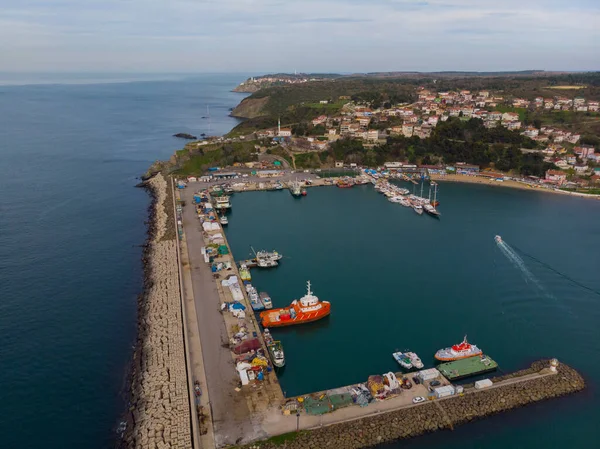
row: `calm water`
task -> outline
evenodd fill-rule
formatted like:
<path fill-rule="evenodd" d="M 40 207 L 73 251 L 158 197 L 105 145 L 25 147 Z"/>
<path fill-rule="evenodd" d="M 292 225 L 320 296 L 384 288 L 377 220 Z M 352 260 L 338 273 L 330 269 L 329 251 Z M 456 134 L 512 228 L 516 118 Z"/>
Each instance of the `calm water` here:
<path fill-rule="evenodd" d="M 273 331 L 285 346 L 287 365 L 279 380 L 289 396 L 360 382 L 373 374 L 399 369 L 390 354 L 396 349 L 411 348 L 431 366 L 435 350 L 460 341 L 464 334 L 490 354 L 504 371 L 517 370 L 542 357 L 555 357 L 579 369 L 588 379 L 589 389 L 582 394 L 538 405 L 459 428 L 456 432 L 433 435 L 389 447 L 501 448 L 512 447 L 600 447 L 600 437 L 595 427 L 600 418 L 600 410 L 593 401 L 597 397 L 595 375 L 600 369 L 599 295 L 581 288 L 525 254 L 594 289 L 600 290 L 597 272 L 600 262 L 600 202 L 526 191 L 445 183 L 440 187 L 442 220 L 417 215 L 411 210 L 389 202 L 369 185 L 346 190 L 329 187 L 310 189 L 307 198 L 293 199 L 288 191 L 235 194 L 227 235 L 237 258 L 243 258 L 253 248 L 276 249 L 286 255 L 278 269 L 253 272 L 253 284 L 271 294 L 275 306 L 284 306 L 305 293 L 305 281 L 311 279 L 315 295 L 332 302 L 332 316 L 320 322 Z M 512 249 L 512 260 L 494 241 L 494 236 L 500 233 Z"/>
<path fill-rule="evenodd" d="M 112 446 L 113 430 L 124 407 L 120 395 L 135 336 L 136 298 L 141 286 L 140 246 L 145 238 L 144 222 L 149 199 L 144 190 L 132 188 L 152 161 L 167 158 L 184 143 L 170 136 L 177 132 L 225 134 L 237 121 L 227 116 L 229 108 L 235 106 L 244 95 L 228 92 L 246 75 L 211 75 L 182 81 L 76 85 L 0 86 L 0 308 L 0 448 L 104 448 Z M 211 123 L 200 118 L 206 114 L 206 105 L 210 105 Z"/>

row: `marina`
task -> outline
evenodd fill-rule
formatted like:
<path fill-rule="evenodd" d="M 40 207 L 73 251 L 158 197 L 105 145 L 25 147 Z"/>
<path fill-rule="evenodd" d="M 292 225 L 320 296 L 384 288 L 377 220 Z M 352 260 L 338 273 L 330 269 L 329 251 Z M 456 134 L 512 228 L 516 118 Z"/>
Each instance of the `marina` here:
<path fill-rule="evenodd" d="M 277 383 L 283 402 L 279 402 L 279 411 L 267 405 L 269 419 L 262 424 L 266 432 L 274 435 L 292 430 L 293 422 L 285 420 L 285 416 L 300 413 L 304 422 L 299 428 L 311 428 L 311 416 L 327 423 L 341 423 L 353 416 L 365 416 L 364 408 L 391 411 L 470 393 L 478 394 L 478 389 L 466 391 L 459 385 L 452 385 L 434 366 L 434 356 L 478 358 L 478 347 L 466 341 L 435 352 L 441 342 L 404 336 L 403 343 L 415 345 L 420 354 L 429 353 L 423 360 L 415 352 L 407 350 L 393 362 L 407 372 L 397 372 L 393 370 L 373 370 L 368 366 L 381 365 L 376 346 L 366 359 L 367 372 L 362 383 L 333 381 L 338 387 L 328 390 L 313 388 L 303 391 L 314 391 L 318 393 L 296 395 L 289 390 L 290 378 L 298 386 L 298 374 L 311 368 L 302 363 L 302 347 L 310 351 L 310 342 L 320 335 L 326 333 L 341 320 L 349 318 L 347 305 L 338 310 L 337 303 L 340 293 L 334 288 L 343 285 L 332 270 L 326 279 L 313 270 L 299 270 L 296 263 L 299 246 L 291 247 L 275 235 L 269 235 L 267 239 L 258 236 L 255 232 L 260 223 L 250 227 L 239 213 L 239 205 L 246 205 L 246 196 L 239 203 L 234 197 L 235 219 L 228 226 L 227 237 L 243 236 L 235 233 L 239 226 L 244 226 L 243 238 L 239 241 L 247 248 L 248 240 L 256 241 L 259 247 L 275 249 L 256 251 L 251 247 L 254 258 L 239 263 L 239 282 L 244 284 L 240 298 L 236 291 L 234 276 L 228 275 L 222 283 L 230 289 L 234 303 L 225 298 L 226 310 L 238 319 L 252 320 L 256 330 L 252 331 L 244 326 L 232 328 L 234 338 L 241 331 L 245 336 L 231 347 L 236 357 L 237 370 L 241 380 L 241 393 L 245 392 L 248 385 L 258 387 L 269 379 L 269 389 Z M 203 205 L 198 214 L 206 233 L 205 240 L 212 243 L 218 237 L 213 244 L 229 247 L 222 228 L 215 229 L 204 225 L 213 221 L 210 206 Z M 291 203 L 290 197 L 278 192 L 269 192 L 273 208 L 282 209 L 279 200 Z M 320 192 L 339 192 L 342 197 L 347 195 L 343 190 L 319 189 L 306 201 L 295 203 L 310 205 L 321 197 Z M 369 184 L 352 185 L 359 196 L 368 194 L 381 207 Z M 301 276 L 315 281 L 306 283 L 306 293 L 298 299 L 298 288 L 292 288 Z M 260 270 L 259 260 L 280 263 L 284 253 L 286 261 L 272 270 Z M 201 192 L 194 194 L 201 198 L 200 203 L 216 204 L 216 200 Z M 290 333 L 284 329 L 298 323 L 298 333 Z M 407 200 L 423 206 L 423 202 L 410 195 L 406 195 Z M 321 379 L 313 372 L 304 379 L 313 382 Z M 365 367 L 356 366 L 358 372 L 348 373 L 355 379 Z M 347 348 L 337 346 L 335 351 L 342 352 L 349 348 L 355 353 L 357 347 Z M 321 252 L 325 263 L 334 253 Z M 274 293 L 273 297 L 265 292 L 258 293 L 259 289 L 267 289 Z M 283 215 L 297 221 L 298 214 Z M 336 223 L 342 223 L 345 217 L 336 217 Z M 265 298 L 273 308 L 266 310 Z M 313 284 L 318 286 L 319 296 L 315 294 Z M 369 316 L 369 310 L 363 310 L 361 316 Z M 457 374 L 470 375 L 466 369 Z M 224 257 L 233 258 L 230 250 Z M 400 360 L 409 362 L 403 366 Z M 331 263 L 332 268 L 340 264 Z M 328 364 L 323 360 L 325 370 Z M 283 416 L 283 421 L 275 416 Z M 243 307 L 246 300 L 249 306 Z M 285 364 L 286 370 L 280 370 Z"/>

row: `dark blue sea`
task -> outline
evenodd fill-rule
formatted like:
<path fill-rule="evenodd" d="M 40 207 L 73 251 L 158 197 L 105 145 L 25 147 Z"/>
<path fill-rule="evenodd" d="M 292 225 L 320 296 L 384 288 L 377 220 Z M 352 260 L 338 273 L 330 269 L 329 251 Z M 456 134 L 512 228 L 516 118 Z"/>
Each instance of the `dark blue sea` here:
<path fill-rule="evenodd" d="M 597 374 L 600 370 L 600 277 L 600 202 L 534 192 L 446 183 L 440 186 L 440 221 L 388 202 L 368 185 L 352 189 L 316 188 L 297 201 L 287 191 L 234 194 L 227 236 L 237 259 L 247 256 L 251 247 L 280 250 L 286 256 L 278 269 L 254 274 L 255 286 L 270 293 L 276 306 L 283 306 L 304 293 L 305 280 L 311 279 L 316 295 L 333 303 L 329 319 L 302 327 L 274 331 L 285 345 L 287 365 L 279 380 L 289 396 L 364 381 L 368 375 L 397 369 L 390 353 L 397 349 L 412 348 L 430 365 L 435 349 L 458 342 L 466 333 L 507 371 L 525 368 L 534 359 L 554 356 L 580 370 L 588 381 L 588 389 L 576 395 L 539 404 L 443 432 L 387 446 L 391 448 L 600 448 Z M 136 329 L 136 299 L 141 289 L 141 255 L 149 197 L 135 186 L 138 177 L 155 159 L 165 159 L 186 143 L 170 136 L 177 132 L 223 134 L 237 123 L 228 113 L 244 96 L 229 91 L 246 75 L 169 76 L 166 80 L 149 79 L 126 82 L 126 76 L 53 77 L 25 79 L 37 85 L 0 87 L 0 419 L 0 448 L 74 448 L 101 449 L 114 446 L 115 428 L 126 406 L 122 395 Z M 497 246 L 492 237 L 500 233 L 509 245 L 505 251 Z M 25 78 L 3 78 L 14 85 Z M 203 120 L 208 104 L 211 118 Z"/>
<path fill-rule="evenodd" d="M 238 122 L 227 114 L 245 95 L 229 91 L 247 76 L 241 75 L 170 76 L 168 81 L 123 82 L 128 76 L 52 77 L 5 76 L 0 82 L 59 83 L 51 85 L 0 86 L 0 447 L 4 449 L 31 448 L 105 448 L 113 445 L 116 425 L 126 406 L 121 395 L 136 333 L 136 299 L 142 287 L 141 246 L 144 242 L 149 198 L 144 190 L 134 188 L 140 176 L 154 160 L 167 158 L 186 142 L 170 137 L 176 132 L 224 134 Z M 211 120 L 203 119 L 209 106 Z"/>

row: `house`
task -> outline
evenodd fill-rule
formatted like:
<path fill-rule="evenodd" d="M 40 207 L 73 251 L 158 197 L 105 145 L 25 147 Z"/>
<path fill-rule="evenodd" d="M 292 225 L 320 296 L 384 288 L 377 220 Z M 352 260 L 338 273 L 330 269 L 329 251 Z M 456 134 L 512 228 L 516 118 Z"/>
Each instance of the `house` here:
<path fill-rule="evenodd" d="M 330 102 L 327 100 L 320 100 L 320 104 L 327 104 Z"/>
<path fill-rule="evenodd" d="M 576 173 L 582 175 L 580 174 L 585 174 L 589 169 L 590 168 L 586 165 L 584 164 L 578 164 L 573 167 Z"/>
<path fill-rule="evenodd" d="M 502 118 L 503 114 L 501 112 L 497 111 L 493 111 L 488 114 L 488 120 L 498 120 L 496 121 L 502 120 Z"/>
<path fill-rule="evenodd" d="M 585 104 L 585 98 L 581 97 L 575 97 L 573 101 L 573 105 L 576 106 L 586 105 Z"/>
<path fill-rule="evenodd" d="M 574 155 L 567 155 L 566 160 L 569 165 L 575 165 L 577 161 L 576 156 Z"/>
<path fill-rule="evenodd" d="M 484 98 L 488 98 L 490 94 L 489 91 L 480 91 L 479 94 L 480 97 Z"/>
<path fill-rule="evenodd" d="M 594 147 L 587 146 L 583 145 L 584 146 L 578 146 L 573 148 L 574 153 L 583 159 L 587 159 L 591 157 L 590 156 L 594 155 L 595 151 Z"/>
<path fill-rule="evenodd" d="M 465 163 L 459 162 L 455 164 L 456 172 L 459 174 L 469 174 L 473 175 L 479 173 L 480 169 L 480 167 L 476 165 L 467 164 Z"/>
<path fill-rule="evenodd" d="M 395 126 L 391 128 L 391 133 L 395 135 L 398 135 L 403 134 L 403 127 L 401 126 Z"/>
<path fill-rule="evenodd" d="M 452 117 L 457 117 L 460 115 L 461 109 L 460 107 L 453 107 L 449 108 L 449 115 Z"/>
<path fill-rule="evenodd" d="M 558 160 L 554 160 L 554 165 L 555 165 L 561 169 L 565 170 L 569 168 L 571 168 L 565 159 L 556 159 Z"/>
<path fill-rule="evenodd" d="M 548 181 L 556 183 L 561 186 L 565 181 L 566 183 L 566 175 L 564 172 L 555 170 L 548 170 L 545 175 L 545 180 Z"/>
<path fill-rule="evenodd" d="M 360 125 L 363 126 L 368 126 L 371 121 L 371 118 L 367 116 L 362 116 L 364 117 L 360 117 L 357 119 Z"/>
<path fill-rule="evenodd" d="M 379 131 L 375 129 L 373 130 L 368 130 L 367 133 L 366 139 L 369 140 L 374 141 L 378 140 L 379 136 Z"/>
<path fill-rule="evenodd" d="M 473 108 L 469 107 L 465 107 L 461 110 L 463 117 L 468 117 L 469 119 L 472 115 L 474 111 Z"/>
<path fill-rule="evenodd" d="M 521 125 L 521 122 L 519 121 L 512 121 L 508 122 L 503 122 L 504 126 L 508 129 L 511 130 L 515 130 L 520 129 Z"/>
<path fill-rule="evenodd" d="M 484 122 L 484 127 L 488 129 L 495 128 L 497 127 L 499 122 L 497 121 L 488 120 Z"/>
<path fill-rule="evenodd" d="M 507 112 L 503 113 L 501 118 L 503 122 L 509 122 L 518 121 L 519 119 L 519 115 L 516 113 L 510 112 Z"/>
<path fill-rule="evenodd" d="M 327 120 L 327 116 L 323 115 L 320 116 L 312 120 L 313 127 L 323 123 Z"/>
<path fill-rule="evenodd" d="M 593 112 L 598 112 L 600 108 L 600 102 L 596 101 L 589 101 L 588 104 L 588 111 Z"/>
<path fill-rule="evenodd" d="M 404 123 L 402 126 L 402 134 L 406 137 L 410 137 L 413 135 L 414 129 L 414 125 L 409 123 Z"/>
<path fill-rule="evenodd" d="M 588 107 L 584 105 L 578 105 L 573 107 L 576 112 L 586 112 L 588 111 Z"/>
<path fill-rule="evenodd" d="M 280 137 L 291 137 L 292 133 L 292 132 L 291 128 L 280 128 L 278 135 Z"/>
<path fill-rule="evenodd" d="M 539 131 L 537 128 L 530 126 L 528 126 L 521 134 L 528 137 L 533 138 L 538 136 L 539 135 Z"/>
<path fill-rule="evenodd" d="M 328 130 L 328 135 L 331 136 L 335 136 L 337 134 L 337 130 L 334 128 L 332 128 Z"/>
<path fill-rule="evenodd" d="M 567 141 L 574 144 L 578 142 L 580 138 L 580 135 L 578 134 L 571 134 L 571 135 L 567 137 Z"/>
<path fill-rule="evenodd" d="M 549 136 L 545 135 L 540 135 L 532 137 L 532 141 L 533 140 L 537 142 L 548 142 L 549 140 Z"/>
<path fill-rule="evenodd" d="M 324 150 L 328 148 L 328 143 L 329 142 L 325 141 L 318 140 L 313 143 L 313 147 L 320 150 Z"/>

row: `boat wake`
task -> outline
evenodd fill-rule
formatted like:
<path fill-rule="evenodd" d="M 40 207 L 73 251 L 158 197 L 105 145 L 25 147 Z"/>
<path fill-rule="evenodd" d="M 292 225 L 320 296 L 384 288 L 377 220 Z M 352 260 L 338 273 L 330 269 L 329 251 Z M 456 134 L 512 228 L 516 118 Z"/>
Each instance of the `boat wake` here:
<path fill-rule="evenodd" d="M 545 290 L 538 279 L 535 277 L 527 267 L 523 259 L 503 240 L 499 239 L 495 239 L 498 247 L 505 256 L 522 274 L 526 282 L 531 282 L 538 288 L 546 294 Z"/>

